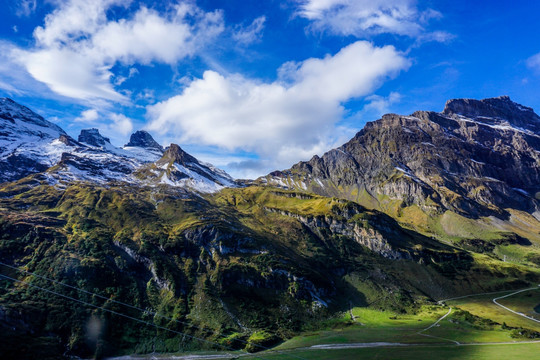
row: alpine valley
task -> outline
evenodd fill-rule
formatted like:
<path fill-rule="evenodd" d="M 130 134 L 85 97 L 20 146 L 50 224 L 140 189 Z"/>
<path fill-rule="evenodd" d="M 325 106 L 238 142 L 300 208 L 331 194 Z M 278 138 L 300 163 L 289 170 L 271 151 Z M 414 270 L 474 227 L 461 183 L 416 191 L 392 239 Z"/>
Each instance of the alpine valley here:
<path fill-rule="evenodd" d="M 476 354 L 505 354 L 507 344 L 526 358 L 538 353 L 540 326 L 540 116 L 504 96 L 482 100 L 450 99 L 442 112 L 418 111 L 408 116 L 388 114 L 364 127 L 349 142 L 320 156 L 253 180 L 235 180 L 224 171 L 196 159 L 174 143 L 165 148 L 144 131 L 136 131 L 125 146 L 117 148 L 96 129 L 82 130 L 77 139 L 31 110 L 7 98 L 0 99 L 0 355 L 1 359 L 94 358 L 154 353 L 191 353 L 192 358 L 332 359 L 371 358 L 474 358 Z"/>

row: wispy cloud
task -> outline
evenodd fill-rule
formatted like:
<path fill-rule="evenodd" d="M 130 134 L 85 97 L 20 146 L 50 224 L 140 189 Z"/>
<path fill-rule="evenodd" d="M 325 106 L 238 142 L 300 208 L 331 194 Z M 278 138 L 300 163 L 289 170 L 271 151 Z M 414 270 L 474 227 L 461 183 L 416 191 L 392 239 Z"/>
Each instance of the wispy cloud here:
<path fill-rule="evenodd" d="M 34 13 L 36 11 L 37 5 L 37 0 L 20 0 L 16 1 L 16 9 L 15 14 L 19 17 L 27 17 Z"/>
<path fill-rule="evenodd" d="M 539 74 L 540 74 L 540 53 L 538 53 L 530 57 L 526 60 L 526 64 L 528 68 Z"/>
<path fill-rule="evenodd" d="M 387 33 L 413 37 L 424 36 L 426 40 L 435 41 L 446 41 L 450 35 L 443 36 L 443 31 L 432 35 L 426 36 L 425 26 L 433 19 L 441 18 L 442 14 L 436 10 L 428 9 L 421 11 L 417 8 L 415 0 L 295 0 L 298 4 L 298 15 L 311 21 L 311 30 L 326 32 L 336 35 L 363 37 L 376 34 Z"/>
<path fill-rule="evenodd" d="M 73 128 L 79 128 L 92 127 L 97 128 L 104 134 L 112 140 L 117 142 L 119 146 L 120 143 L 126 136 L 132 132 L 134 127 L 133 120 L 125 115 L 106 110 L 98 110 L 93 108 L 82 111 L 79 116 L 72 120 L 70 127 Z"/>
<path fill-rule="evenodd" d="M 367 104 L 363 108 L 362 112 L 373 113 L 377 116 L 381 116 L 386 113 L 388 113 L 392 105 L 397 103 L 401 100 L 402 96 L 396 92 L 392 92 L 386 97 L 378 95 L 373 95 L 366 97 Z"/>
<path fill-rule="evenodd" d="M 244 45 L 248 45 L 257 42 L 261 40 L 266 18 L 264 15 L 259 17 L 255 18 L 251 24 L 247 26 L 237 25 L 232 35 L 233 40 L 240 44 Z"/>

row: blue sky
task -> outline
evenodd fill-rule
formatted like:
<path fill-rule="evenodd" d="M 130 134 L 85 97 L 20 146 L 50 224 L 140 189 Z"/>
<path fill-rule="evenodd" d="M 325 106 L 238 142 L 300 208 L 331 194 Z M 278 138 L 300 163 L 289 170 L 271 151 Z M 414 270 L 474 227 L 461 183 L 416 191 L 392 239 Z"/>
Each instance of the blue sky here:
<path fill-rule="evenodd" d="M 417 110 L 441 111 L 446 100 L 460 97 L 483 98 L 509 94 L 514 101 L 540 109 L 540 45 L 537 26 L 540 3 L 525 1 L 493 1 L 489 2 L 388 0 L 216 0 L 147 2 L 134 0 L 9 0 L 1 0 L 0 25 L 0 96 L 7 96 L 31 108 L 62 127 L 75 138 L 82 128 L 96 127 L 117 146 L 125 144 L 134 130 L 146 129 L 162 144 L 177 143 L 197 157 L 223 168 L 236 177 L 253 177 L 290 166 L 345 142 L 365 125 L 388 112 L 409 114 Z"/>

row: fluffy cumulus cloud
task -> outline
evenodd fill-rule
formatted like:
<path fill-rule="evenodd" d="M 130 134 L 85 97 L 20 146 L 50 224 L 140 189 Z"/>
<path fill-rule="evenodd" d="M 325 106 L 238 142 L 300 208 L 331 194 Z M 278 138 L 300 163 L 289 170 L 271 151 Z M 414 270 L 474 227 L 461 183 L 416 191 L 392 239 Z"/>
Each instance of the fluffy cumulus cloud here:
<path fill-rule="evenodd" d="M 111 132 L 125 136 L 133 132 L 133 123 L 131 119 L 122 114 L 117 114 L 113 113 L 109 115 L 111 122 L 109 122 L 107 127 Z"/>
<path fill-rule="evenodd" d="M 315 153 L 319 153 L 335 143 L 343 132 L 336 128 L 336 124 L 344 116 L 345 110 L 342 104 L 347 100 L 368 95 L 384 82 L 410 66 L 410 61 L 392 46 L 377 47 L 367 41 L 358 41 L 342 49 L 334 55 L 328 55 L 323 58 L 311 58 L 298 63 L 288 62 L 281 67 L 278 80 L 274 82 L 263 82 L 238 75 L 225 76 L 213 71 L 206 71 L 201 79 L 194 80 L 178 95 L 148 108 L 148 115 L 150 119 L 149 130 L 162 133 L 174 134 L 183 143 L 193 143 L 217 146 L 227 150 L 241 150 L 255 152 L 267 163 L 269 168 L 289 166 L 291 161 L 310 157 Z"/>
<path fill-rule="evenodd" d="M 60 3 L 58 8 L 46 16 L 44 26 L 34 29 L 35 46 L 32 50 L 14 49 L 13 55 L 35 79 L 46 84 L 58 94 L 77 99 L 104 99 L 127 103 L 126 96 L 117 91 L 111 82 L 113 75 L 111 71 L 114 65 L 149 64 L 153 62 L 173 64 L 182 59 L 193 55 L 211 39 L 224 30 L 223 16 L 220 11 L 204 12 L 190 2 L 180 2 L 171 6 L 167 12 L 159 12 L 141 5 L 133 14 L 126 18 L 110 19 L 107 13 L 116 7 L 126 7 L 130 5 L 130 0 L 72 0 Z"/>
<path fill-rule="evenodd" d="M 339 35 L 351 35 L 359 37 L 372 34 L 389 33 L 413 37 L 417 37 L 425 32 L 424 27 L 431 19 L 442 17 L 440 13 L 431 9 L 421 11 L 417 8 L 415 0 L 296 0 L 298 4 L 298 15 L 312 21 L 312 26 L 314 30 L 325 31 Z M 443 32 L 438 32 L 438 34 L 427 39 L 434 41 L 447 40 L 449 36 L 443 36 Z"/>

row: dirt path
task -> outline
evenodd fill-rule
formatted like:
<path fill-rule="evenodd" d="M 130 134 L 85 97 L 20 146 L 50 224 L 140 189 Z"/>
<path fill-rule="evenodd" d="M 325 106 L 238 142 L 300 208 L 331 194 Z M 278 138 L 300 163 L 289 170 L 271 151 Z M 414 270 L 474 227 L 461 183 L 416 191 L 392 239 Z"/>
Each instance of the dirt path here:
<path fill-rule="evenodd" d="M 502 308 L 519 316 L 526 318 L 535 322 L 540 323 L 540 320 L 531 317 L 519 312 L 517 312 L 503 305 L 496 301 L 498 300 L 512 296 L 519 293 L 538 289 L 538 287 L 534 287 L 536 288 L 530 288 L 521 290 L 514 292 L 513 293 L 498 297 L 492 299 L 493 303 L 494 303 Z"/>
<path fill-rule="evenodd" d="M 401 343 L 379 342 L 372 343 L 362 343 L 340 344 L 328 344 L 314 345 L 310 347 L 293 349 L 296 350 L 302 349 L 309 350 L 318 350 L 322 349 L 329 350 L 348 349 L 361 348 L 384 347 L 415 347 L 420 346 L 425 347 L 425 346 L 429 347 L 448 346 L 458 346 L 456 345 L 445 344 L 423 343 L 415 343 L 407 344 Z M 484 346 L 509 345 L 532 344 L 540 344 L 540 339 L 535 341 L 506 342 L 477 343 L 467 343 L 459 344 L 459 346 Z"/>
<path fill-rule="evenodd" d="M 447 313 L 438 319 L 432 324 L 426 328 L 419 331 L 416 333 L 419 335 L 427 337 L 439 339 L 451 342 L 457 345 L 461 344 L 457 341 L 450 339 L 434 336 L 435 335 L 424 334 L 424 332 L 438 325 L 440 321 L 441 321 L 445 318 L 450 315 L 452 311 L 452 307 L 449 307 L 449 309 Z"/>

